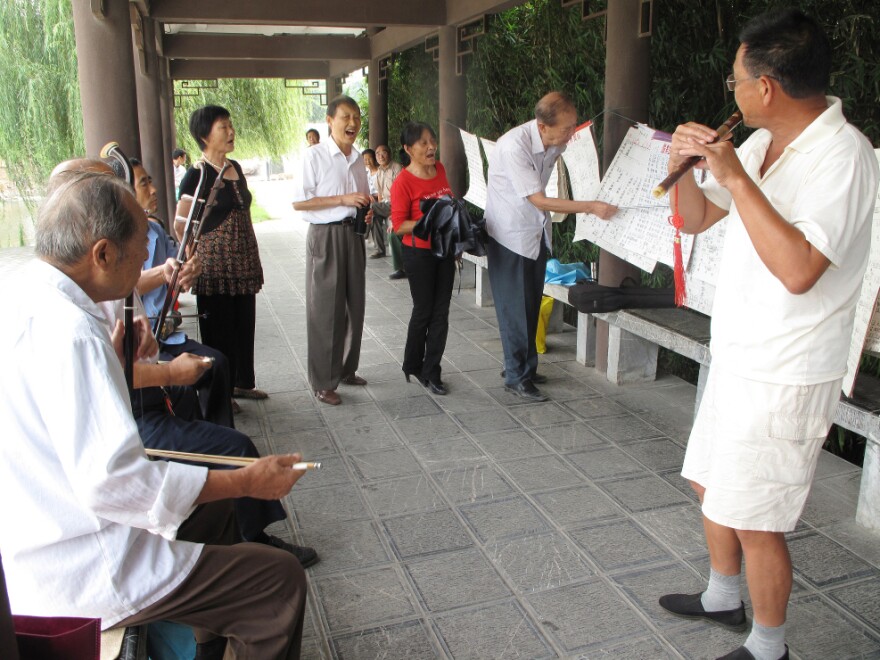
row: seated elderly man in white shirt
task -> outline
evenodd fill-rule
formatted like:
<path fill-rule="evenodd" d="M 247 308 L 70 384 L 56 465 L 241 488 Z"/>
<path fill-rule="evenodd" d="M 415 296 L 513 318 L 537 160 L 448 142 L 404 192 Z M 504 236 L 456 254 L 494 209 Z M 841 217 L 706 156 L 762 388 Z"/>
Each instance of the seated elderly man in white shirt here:
<path fill-rule="evenodd" d="M 3 302 L 9 313 L 0 331 L 0 416 L 3 420 L 4 440 L 0 445 L 0 497 L 5 502 L 0 537 L 12 612 L 29 615 L 100 617 L 104 628 L 166 619 L 193 626 L 202 657 L 221 657 L 226 645 L 236 657 L 294 658 L 299 656 L 306 591 L 304 573 L 294 556 L 276 548 L 250 543 L 231 545 L 238 537 L 230 498 L 245 496 L 271 500 L 285 496 L 304 472 L 291 469 L 300 456 L 268 456 L 241 470 L 221 471 L 174 463 L 148 461 L 138 436 L 121 365 L 122 324 L 109 335 L 98 303 L 123 297 L 135 287 L 146 252 L 147 218 L 124 183 L 103 173 L 77 172 L 59 178 L 37 217 L 36 258 L 3 288 Z"/>

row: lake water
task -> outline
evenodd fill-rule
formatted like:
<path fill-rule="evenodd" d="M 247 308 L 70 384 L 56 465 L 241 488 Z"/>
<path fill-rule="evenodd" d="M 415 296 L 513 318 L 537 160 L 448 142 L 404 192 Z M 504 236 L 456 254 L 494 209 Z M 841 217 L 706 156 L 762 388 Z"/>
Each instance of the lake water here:
<path fill-rule="evenodd" d="M 0 248 L 13 247 L 24 245 L 32 245 L 34 241 L 34 225 L 29 212 L 25 204 L 19 201 L 8 201 L 0 200 Z"/>

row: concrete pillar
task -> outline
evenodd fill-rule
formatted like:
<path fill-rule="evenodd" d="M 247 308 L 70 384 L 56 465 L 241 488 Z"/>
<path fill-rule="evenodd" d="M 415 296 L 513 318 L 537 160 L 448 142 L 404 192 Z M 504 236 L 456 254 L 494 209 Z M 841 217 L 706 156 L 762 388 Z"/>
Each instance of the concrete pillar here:
<path fill-rule="evenodd" d="M 337 96 L 342 95 L 342 86 L 337 78 L 329 78 L 325 80 L 325 88 L 327 91 L 327 98 L 328 102 Z"/>
<path fill-rule="evenodd" d="M 466 122 L 466 98 L 465 77 L 456 75 L 456 62 L 457 28 L 453 26 L 439 28 L 439 128 L 439 150 L 440 158 L 446 170 L 451 189 L 455 197 L 462 197 L 466 191 L 466 174 L 467 162 L 458 127 L 464 127 Z"/>
<path fill-rule="evenodd" d="M 97 15 L 93 14 L 91 0 L 72 0 L 78 67 L 79 86 L 82 106 L 85 143 L 87 156 L 96 156 L 107 142 L 116 141 L 127 155 L 133 157 L 140 156 L 136 93 L 129 8 L 129 0 L 103 0 L 104 13 Z"/>
<path fill-rule="evenodd" d="M 177 146 L 176 131 L 174 118 L 173 95 L 173 82 L 170 78 L 167 59 L 160 56 L 158 60 L 159 70 L 159 102 L 162 124 L 162 131 L 164 151 L 169 161 L 164 173 L 167 213 L 165 217 L 168 223 L 168 228 L 172 226 L 176 205 L 176 196 L 177 192 L 174 185 L 173 167 L 170 162 L 170 155 Z M 160 200 L 160 211 L 163 205 Z M 191 160 L 195 155 L 190 155 Z"/>
<path fill-rule="evenodd" d="M 388 145 L 388 88 L 387 81 L 380 81 L 380 61 L 377 57 L 370 60 L 368 83 L 369 105 L 369 146 L 374 149 L 378 146 L 383 144 Z"/>
<path fill-rule="evenodd" d="M 612 110 L 638 121 L 646 121 L 648 116 L 650 39 L 638 37 L 640 17 L 641 0 L 616 0 L 608 3 L 605 82 L 603 149 L 603 171 L 609 167 L 629 127 L 631 122 L 607 111 Z M 598 269 L 599 284 L 618 287 L 625 277 L 632 276 L 638 281 L 640 274 L 639 269 L 607 252 L 601 250 Z M 598 320 L 596 343 L 596 368 L 604 373 L 608 368 L 608 324 Z"/>
<path fill-rule="evenodd" d="M 159 203 L 157 213 L 167 222 L 170 218 L 166 217 L 167 210 L 163 200 L 168 199 L 167 174 L 171 169 L 170 152 L 166 152 L 166 143 L 163 135 L 161 102 L 162 92 L 159 70 L 159 61 L 156 45 L 156 24 L 152 19 L 144 18 L 139 21 L 142 38 L 142 46 L 135 45 L 136 73 L 136 84 L 138 111 L 138 119 L 141 147 L 141 159 L 147 172 L 152 176 Z"/>

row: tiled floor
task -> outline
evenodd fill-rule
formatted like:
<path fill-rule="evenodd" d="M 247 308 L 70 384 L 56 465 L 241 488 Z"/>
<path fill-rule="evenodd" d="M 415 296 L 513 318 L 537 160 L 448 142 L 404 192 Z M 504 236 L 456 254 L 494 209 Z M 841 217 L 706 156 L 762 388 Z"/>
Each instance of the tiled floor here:
<path fill-rule="evenodd" d="M 275 221 L 256 225 L 267 282 L 258 298 L 257 382 L 272 394 L 268 401 L 244 401 L 236 423 L 266 452 L 299 451 L 325 467 L 302 478 L 288 499 L 289 521 L 274 532 L 317 548 L 323 560 L 311 569 L 304 649 L 305 658 L 714 658 L 741 644 L 745 636 L 668 616 L 656 604 L 661 593 L 700 590 L 709 571 L 700 514 L 692 493 L 678 474 L 692 417 L 695 388 L 671 376 L 642 386 L 617 387 L 575 361 L 574 330 L 548 337 L 548 350 L 539 362 L 552 401 L 531 405 L 504 392 L 499 374 L 501 349 L 493 309 L 476 308 L 472 288 L 454 294 L 444 372 L 449 396 L 431 396 L 418 383 L 406 384 L 399 366 L 411 304 L 406 281 L 389 282 L 389 259 L 368 260 L 366 327 L 359 373 L 370 381 L 368 387 L 340 387 L 343 405 L 334 408 L 314 401 L 305 379 L 304 238 L 300 223 Z M 860 470 L 827 454 L 821 460 L 812 497 L 790 544 L 796 572 L 787 635 L 793 658 L 880 658 L 880 539 L 853 524 Z M 28 255 L 28 249 L 0 252 L 0 271 Z"/>
<path fill-rule="evenodd" d="M 343 405 L 334 408 L 318 403 L 308 394 L 305 376 L 304 238 L 296 222 L 257 225 L 267 284 L 258 299 L 257 382 L 273 394 L 267 402 L 245 401 L 237 423 L 267 451 L 299 450 L 325 467 L 303 478 L 288 499 L 290 523 L 278 531 L 317 548 L 323 560 L 310 570 L 310 601 L 303 655 L 309 658 L 714 658 L 741 644 L 745 636 L 664 615 L 656 601 L 663 592 L 700 590 L 709 568 L 699 512 L 692 493 L 678 474 L 692 417 L 695 388 L 671 376 L 642 386 L 617 387 L 575 362 L 574 330 L 548 337 L 548 351 L 539 361 L 551 402 L 529 404 L 503 391 L 495 310 L 475 307 L 472 288 L 454 294 L 443 377 L 451 393 L 441 398 L 403 380 L 400 363 L 411 302 L 406 281 L 389 282 L 389 259 L 368 260 L 366 327 L 359 373 L 370 381 L 367 387 L 340 386 Z M 880 658 L 880 539 L 854 526 L 859 469 L 823 454 L 813 496 L 791 543 L 797 581 L 789 612 L 788 641 L 795 658 Z"/>

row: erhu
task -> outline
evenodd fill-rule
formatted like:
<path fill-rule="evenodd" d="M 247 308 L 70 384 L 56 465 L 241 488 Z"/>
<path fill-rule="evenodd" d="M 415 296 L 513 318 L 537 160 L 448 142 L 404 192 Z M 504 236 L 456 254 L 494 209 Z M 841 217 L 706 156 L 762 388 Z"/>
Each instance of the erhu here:
<path fill-rule="evenodd" d="M 181 267 L 197 250 L 204 220 L 216 204 L 216 196 L 224 186 L 223 179 L 225 172 L 230 165 L 228 161 L 223 164 L 218 173 L 217 177 L 208 194 L 207 199 L 203 198 L 203 189 L 206 178 L 205 164 L 201 162 L 195 163 L 194 167 L 199 168 L 200 174 L 193 200 L 186 221 L 171 279 L 167 287 L 165 300 L 154 327 L 154 334 L 158 341 L 165 339 L 173 331 L 173 327 L 167 327 L 166 320 L 169 312 L 173 307 L 179 295 L 180 291 L 178 280 Z"/>
<path fill-rule="evenodd" d="M 133 373 L 135 339 L 133 327 L 134 323 L 134 290 L 124 298 L 124 335 L 123 340 L 124 372 L 130 396 L 134 388 Z M 100 158 L 113 158 L 122 166 L 124 178 L 133 189 L 134 185 L 134 175 L 131 163 L 119 147 L 118 143 L 114 141 L 106 144 L 100 151 Z"/>

